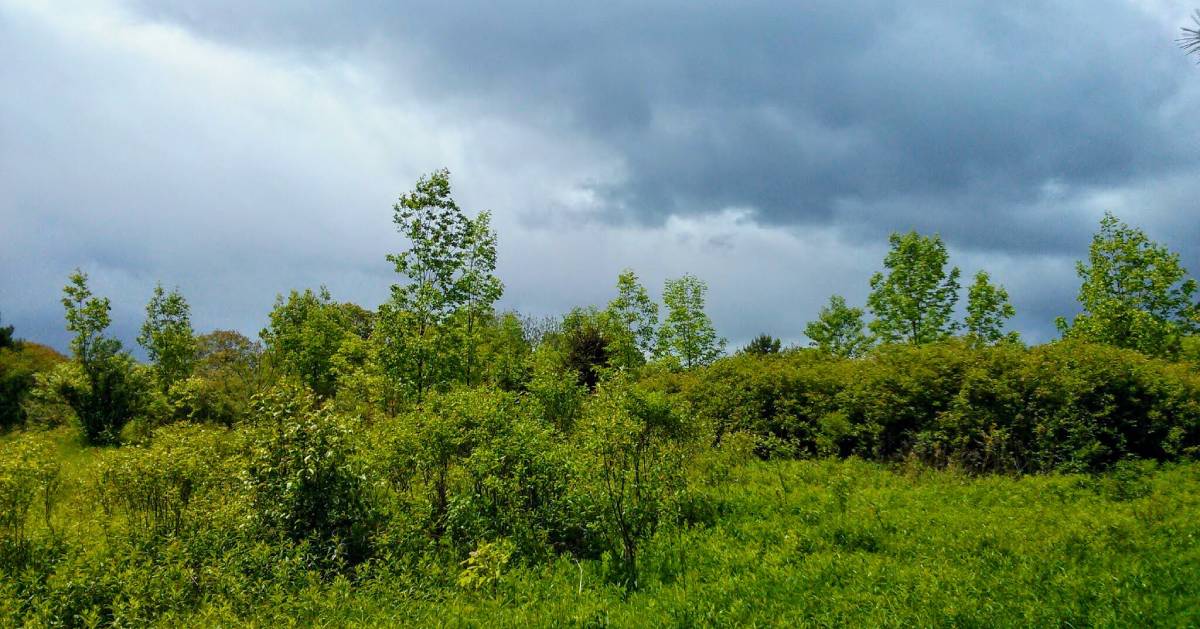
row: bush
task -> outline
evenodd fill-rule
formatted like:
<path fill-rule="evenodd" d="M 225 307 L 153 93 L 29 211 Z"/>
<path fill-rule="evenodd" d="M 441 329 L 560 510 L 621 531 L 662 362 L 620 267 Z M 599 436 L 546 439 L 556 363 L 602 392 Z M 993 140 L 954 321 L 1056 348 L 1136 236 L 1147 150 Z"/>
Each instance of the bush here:
<path fill-rule="evenodd" d="M 140 420 L 150 428 L 163 419 L 165 405 L 157 392 L 153 374 L 147 367 L 136 364 L 128 354 L 119 353 L 94 359 L 89 368 L 84 371 L 82 378 L 65 378 L 59 381 L 60 388 L 58 392 L 73 411 L 86 442 L 93 445 L 112 445 L 119 442 L 122 430 L 129 421 Z"/>
<path fill-rule="evenodd" d="M 353 566 L 369 557 L 371 536 L 375 523 L 375 515 L 359 459 L 355 456 L 351 421 L 318 404 L 312 393 L 299 386 L 284 385 L 255 398 L 253 411 L 256 424 L 251 439 L 246 479 L 259 529 L 269 539 L 280 539 L 309 544 L 319 568 L 339 568 Z"/>
<path fill-rule="evenodd" d="M 59 476 L 59 465 L 55 458 L 51 444 L 44 438 L 23 438 L 5 443 L 0 455 L 0 568 L 7 570 L 22 565 L 27 556 L 29 543 L 27 527 L 31 511 L 37 506 L 48 529 Z"/>
<path fill-rule="evenodd" d="M 11 429 L 25 424 L 28 414 L 24 407 L 24 401 L 36 383 L 36 376 L 51 369 L 56 365 L 63 362 L 65 358 L 49 347 L 31 343 L 22 342 L 9 347 L 0 347 L 0 431 Z"/>

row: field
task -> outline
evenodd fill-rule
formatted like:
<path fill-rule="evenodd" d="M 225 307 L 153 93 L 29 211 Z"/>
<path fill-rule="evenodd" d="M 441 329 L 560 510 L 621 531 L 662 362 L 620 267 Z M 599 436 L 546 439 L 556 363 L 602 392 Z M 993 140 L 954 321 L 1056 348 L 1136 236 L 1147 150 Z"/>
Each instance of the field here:
<path fill-rule="evenodd" d="M 108 518 L 91 489 L 101 482 L 103 462 L 116 452 L 81 448 L 61 430 L 48 436 L 12 436 L 4 445 L 10 450 L 23 440 L 52 440 L 60 470 L 60 497 L 50 521 L 57 542 L 42 548 L 59 562 L 35 586 L 32 575 L 6 582 L 2 604 L 9 623 L 44 620 L 197 626 L 344 626 L 348 625 L 513 626 L 877 625 L 882 626 L 1187 626 L 1200 621 L 1200 464 L 1131 463 L 1099 475 L 971 476 L 951 470 L 931 470 L 915 464 L 886 466 L 857 460 L 765 461 L 717 458 L 700 467 L 691 502 L 705 510 L 686 525 L 662 526 L 643 547 L 638 587 L 630 591 L 612 579 L 608 557 L 578 561 L 561 556 L 530 564 L 499 562 L 483 587 L 463 587 L 458 581 L 464 566 L 429 558 L 414 563 L 370 562 L 336 578 L 289 566 L 287 553 L 236 561 L 218 552 L 195 551 L 200 539 L 144 537 L 130 519 Z M 48 540 L 45 519 L 31 510 L 29 539 Z M 270 574 L 246 588 L 247 567 L 258 562 Z"/>

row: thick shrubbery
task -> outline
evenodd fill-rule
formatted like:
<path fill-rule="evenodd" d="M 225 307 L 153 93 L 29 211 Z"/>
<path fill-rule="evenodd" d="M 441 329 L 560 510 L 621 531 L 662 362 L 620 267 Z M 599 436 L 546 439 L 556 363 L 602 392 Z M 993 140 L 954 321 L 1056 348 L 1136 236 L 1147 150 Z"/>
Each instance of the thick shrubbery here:
<path fill-rule="evenodd" d="M 728 431 L 743 430 L 757 435 L 760 455 L 855 455 L 887 461 L 913 457 L 937 465 L 956 464 L 975 471 L 1100 470 L 1128 457 L 1168 460 L 1195 455 L 1200 447 L 1200 377 L 1191 366 L 1151 359 L 1133 351 L 1076 342 L 1061 342 L 1030 348 L 1005 343 L 983 348 L 955 341 L 921 346 L 901 345 L 880 348 L 864 359 L 827 360 L 810 351 L 796 351 L 776 356 L 743 355 L 723 360 L 706 369 L 682 375 L 657 386 L 678 392 L 696 414 L 712 423 L 717 441 Z"/>

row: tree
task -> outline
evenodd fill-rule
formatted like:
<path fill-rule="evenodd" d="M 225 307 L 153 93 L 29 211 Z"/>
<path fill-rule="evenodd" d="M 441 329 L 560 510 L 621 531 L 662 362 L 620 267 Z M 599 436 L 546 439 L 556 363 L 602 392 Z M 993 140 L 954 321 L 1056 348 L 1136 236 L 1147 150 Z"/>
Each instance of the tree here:
<path fill-rule="evenodd" d="M 891 248 L 884 261 L 886 273 L 876 273 L 870 280 L 871 292 L 868 298 L 868 305 L 875 317 L 869 328 L 884 342 L 905 342 L 920 344 L 936 341 L 949 337 L 957 330 L 957 324 L 951 319 L 958 296 L 960 271 L 953 267 L 947 273 L 948 253 L 939 235 L 924 237 L 914 231 L 906 234 L 893 233 L 889 239 Z"/>
<path fill-rule="evenodd" d="M 828 305 L 820 309 L 817 320 L 810 322 L 805 328 L 805 334 L 811 340 L 811 345 L 826 354 L 838 357 L 858 357 L 865 353 L 871 344 L 871 339 L 865 332 L 862 309 L 849 307 L 844 298 L 838 295 L 832 295 Z"/>
<path fill-rule="evenodd" d="M 393 207 L 396 226 L 409 243 L 408 250 L 387 256 L 398 273 L 406 278 L 406 283 L 392 286 L 392 299 L 381 310 L 380 321 L 384 347 L 382 355 L 391 378 L 412 391 L 419 404 L 430 387 L 443 385 L 462 374 L 473 372 L 474 326 L 480 314 L 489 310 L 502 291 L 502 284 L 494 277 L 496 237 L 489 227 L 489 216 L 485 213 L 473 221 L 467 218 L 452 197 L 448 170 L 442 169 L 419 179 L 413 191 L 401 197 Z M 469 361 L 465 369 L 459 369 L 459 360 Z M 461 330 L 454 324 L 456 318 L 464 322 Z M 466 354 L 460 351 L 464 342 L 468 347 Z"/>
<path fill-rule="evenodd" d="M 1009 301 L 1008 293 L 1004 287 L 991 284 L 989 273 L 981 270 L 976 274 L 974 283 L 968 290 L 967 316 L 965 322 L 968 337 L 978 342 L 993 344 L 1003 340 L 1017 341 L 1018 337 L 1016 332 L 1004 333 L 1003 329 L 1006 321 L 1015 315 L 1015 310 Z"/>
<path fill-rule="evenodd" d="M 137 340 L 146 350 L 148 356 L 154 365 L 156 376 L 161 389 L 165 392 L 175 383 L 187 378 L 191 374 L 196 358 L 197 345 L 190 320 L 190 307 L 177 288 L 166 294 L 160 282 L 156 287 L 152 297 L 146 308 L 146 317 Z"/>
<path fill-rule="evenodd" d="M 354 311 L 345 305 L 333 302 L 327 288 L 321 287 L 317 293 L 308 288 L 302 293 L 292 290 L 286 301 L 279 295 L 271 313 L 269 327 L 260 332 L 271 360 L 285 372 L 295 375 L 321 398 L 333 396 L 336 391 L 337 377 L 333 367 L 333 358 L 347 335 L 352 333 L 353 323 L 348 318 Z"/>
<path fill-rule="evenodd" d="M 617 283 L 618 295 L 609 304 L 608 311 L 613 319 L 619 322 L 631 334 L 633 349 L 643 357 L 653 354 L 655 347 L 655 330 L 658 325 L 658 305 L 652 300 L 634 272 L 629 268 L 619 274 Z"/>
<path fill-rule="evenodd" d="M 475 360 L 480 342 L 479 328 L 493 313 L 493 306 L 503 293 L 503 284 L 495 275 L 497 256 L 497 236 L 490 226 L 490 213 L 485 211 L 480 213 L 475 219 L 467 219 L 464 243 L 462 249 L 462 268 L 457 287 L 465 321 L 465 360 L 464 379 L 469 386 L 477 380 Z"/>
<path fill-rule="evenodd" d="M 1140 230 L 1122 223 L 1110 213 L 1106 213 L 1090 245 L 1088 263 L 1077 262 L 1077 272 L 1082 280 L 1078 299 L 1083 310 L 1070 324 L 1061 316 L 1056 323 L 1065 338 L 1077 338 L 1136 350 L 1151 356 L 1173 357 L 1179 354 L 1182 337 L 1200 331 L 1200 310 L 1193 298 L 1197 288 L 1196 281 L 1187 277 L 1187 270 L 1181 265 L 1179 255 L 1152 241 Z"/>
<path fill-rule="evenodd" d="M 71 343 L 71 349 L 85 376 L 84 386 L 67 386 L 60 393 L 78 417 L 86 442 L 97 445 L 110 444 L 118 442 L 121 429 L 129 420 L 143 412 L 148 406 L 146 384 L 132 359 L 121 348 L 121 342 L 104 334 L 111 321 L 109 299 L 93 296 L 87 285 L 87 275 L 76 268 L 65 287 L 62 302 L 66 311 L 67 329 L 76 334 Z"/>
<path fill-rule="evenodd" d="M 701 279 L 686 273 L 680 278 L 666 281 L 662 297 L 668 313 L 658 332 L 657 345 L 657 354 L 661 357 L 677 360 L 686 369 L 709 364 L 723 353 L 727 340 L 718 337 L 710 319 L 704 310 L 707 286 Z"/>
<path fill-rule="evenodd" d="M 744 354 L 760 355 L 761 356 L 777 354 L 781 351 L 781 341 L 767 334 L 761 334 L 752 339 L 740 352 Z"/>

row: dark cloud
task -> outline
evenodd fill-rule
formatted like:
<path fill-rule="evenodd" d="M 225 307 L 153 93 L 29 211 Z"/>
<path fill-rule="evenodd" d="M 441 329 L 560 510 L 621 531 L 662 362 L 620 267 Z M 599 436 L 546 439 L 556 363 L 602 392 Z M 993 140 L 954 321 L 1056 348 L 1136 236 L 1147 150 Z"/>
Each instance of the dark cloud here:
<path fill-rule="evenodd" d="M 0 311 L 25 334 L 66 346 L 56 294 L 70 268 L 83 266 L 117 306 L 117 329 L 129 341 L 154 280 L 180 285 L 196 305 L 198 325 L 258 331 L 275 292 L 327 283 L 339 298 L 377 304 L 392 279 L 382 256 L 400 246 L 390 224 L 389 203 L 422 172 L 449 164 L 464 206 L 496 210 L 507 306 L 542 314 L 608 299 L 616 272 L 633 265 L 654 289 L 667 277 L 691 270 L 710 280 L 713 317 L 735 345 L 764 330 L 798 341 L 804 324 L 834 291 L 860 303 L 892 229 L 942 233 L 965 274 L 983 266 L 1009 288 L 1020 314 L 1016 325 L 1034 341 L 1051 337 L 1053 316 L 1074 311 L 1074 259 L 1082 256 L 1101 212 L 1111 210 L 1183 253 L 1186 266 L 1200 270 L 1199 176 L 1200 73 L 1171 42 L 1189 7 L 1139 2 L 728 2 L 480 3 L 141 1 L 40 7 L 0 2 L 0 265 Z"/>
<path fill-rule="evenodd" d="M 1067 187 L 1125 186 L 1153 173 L 1197 171 L 1200 155 L 1192 148 L 1199 127 L 1192 110 L 1170 107 L 1195 77 L 1155 13 L 1133 3 L 991 2 L 850 2 L 792 3 L 739 1 L 704 3 L 395 3 L 317 4 L 297 13 L 290 4 L 142 3 L 146 14 L 176 21 L 211 37 L 305 54 L 367 54 L 383 64 L 417 68 L 428 92 L 507 108 L 516 115 L 546 116 L 611 148 L 628 166 L 624 180 L 597 189 L 607 200 L 609 217 L 658 223 L 671 214 L 715 212 L 731 206 L 750 208 L 767 224 L 829 224 L 837 219 L 839 207 L 880 208 L 871 218 L 873 237 L 933 214 L 949 238 L 973 247 L 1065 250 L 1078 220 L 1052 221 L 1062 229 L 1047 233 L 1045 221 L 1006 220 L 1037 204 L 1048 181 Z M 1012 223 L 994 239 L 980 236 L 979 224 Z M 882 211 L 904 200 L 920 203 L 899 215 Z"/>

